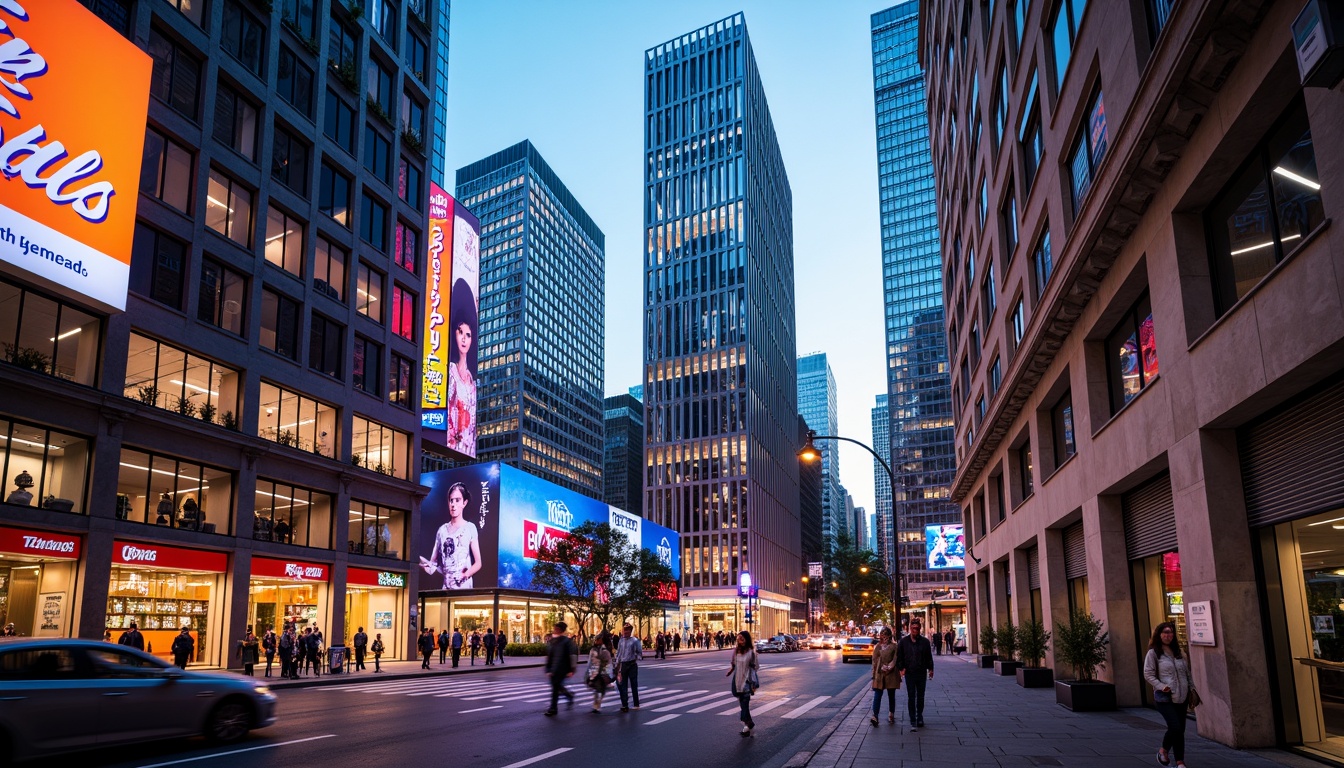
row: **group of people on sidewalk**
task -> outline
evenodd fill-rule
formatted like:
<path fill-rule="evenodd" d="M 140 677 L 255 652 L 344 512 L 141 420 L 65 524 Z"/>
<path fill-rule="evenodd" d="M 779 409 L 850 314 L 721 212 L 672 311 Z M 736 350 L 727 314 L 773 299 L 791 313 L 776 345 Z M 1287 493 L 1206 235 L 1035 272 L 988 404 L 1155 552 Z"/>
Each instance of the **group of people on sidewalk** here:
<path fill-rule="evenodd" d="M 878 726 L 884 690 L 888 703 L 888 723 L 896 723 L 895 696 L 904 679 L 906 683 L 909 720 L 913 732 L 924 726 L 924 708 L 927 682 L 934 677 L 933 647 L 929 639 L 923 636 L 921 619 L 911 619 L 908 634 L 894 642 L 891 628 L 883 627 L 873 651 L 871 676 L 873 694 L 871 725 Z"/>
<path fill-rule="evenodd" d="M 475 665 L 477 657 L 484 650 L 485 666 L 504 665 L 504 653 L 508 643 L 507 636 L 502 630 L 496 634 L 493 628 L 487 628 L 484 634 L 475 629 L 467 637 L 461 633 L 460 628 L 455 628 L 451 634 L 445 628 L 436 637 L 434 628 L 426 627 L 416 642 L 422 657 L 421 669 L 430 669 L 430 663 L 436 647 L 438 649 L 440 666 L 447 663 L 451 652 L 451 668 L 458 668 L 464 648 L 469 650 L 471 665 Z"/>

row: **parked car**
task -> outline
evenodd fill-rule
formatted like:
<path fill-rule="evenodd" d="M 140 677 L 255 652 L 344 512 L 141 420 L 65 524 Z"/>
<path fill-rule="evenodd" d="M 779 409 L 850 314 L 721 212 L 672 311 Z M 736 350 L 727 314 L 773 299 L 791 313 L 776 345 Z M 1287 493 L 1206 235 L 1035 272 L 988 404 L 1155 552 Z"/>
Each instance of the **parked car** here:
<path fill-rule="evenodd" d="M 781 634 L 772 638 L 780 647 L 781 651 L 786 652 L 798 651 L 798 644 L 797 640 L 793 635 Z"/>
<path fill-rule="evenodd" d="M 764 638 L 756 641 L 755 646 L 757 652 L 761 653 L 776 652 L 774 653 L 782 652 L 782 648 L 775 638 Z"/>
<path fill-rule="evenodd" d="M 244 738 L 251 729 L 269 726 L 276 721 L 276 697 L 259 680 L 225 672 L 185 671 L 153 656 L 129 647 L 90 640 L 25 638 L 0 643 L 0 764 L 67 752 L 175 737 L 202 735 L 218 743 L 231 743 Z"/>
<path fill-rule="evenodd" d="M 873 638 L 865 636 L 855 636 L 845 640 L 842 647 L 842 662 L 849 662 L 852 658 L 860 661 L 871 662 L 875 642 Z"/>

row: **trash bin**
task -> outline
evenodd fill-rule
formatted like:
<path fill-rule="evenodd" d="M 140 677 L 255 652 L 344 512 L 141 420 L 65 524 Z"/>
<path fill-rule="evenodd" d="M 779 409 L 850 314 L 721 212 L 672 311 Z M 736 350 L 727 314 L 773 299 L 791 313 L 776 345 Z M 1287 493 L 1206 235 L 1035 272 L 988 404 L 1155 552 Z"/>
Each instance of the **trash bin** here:
<path fill-rule="evenodd" d="M 331 646 L 328 648 L 329 658 L 329 670 L 331 674 L 337 674 L 342 672 L 344 667 L 346 656 L 346 647 L 342 646 Z"/>

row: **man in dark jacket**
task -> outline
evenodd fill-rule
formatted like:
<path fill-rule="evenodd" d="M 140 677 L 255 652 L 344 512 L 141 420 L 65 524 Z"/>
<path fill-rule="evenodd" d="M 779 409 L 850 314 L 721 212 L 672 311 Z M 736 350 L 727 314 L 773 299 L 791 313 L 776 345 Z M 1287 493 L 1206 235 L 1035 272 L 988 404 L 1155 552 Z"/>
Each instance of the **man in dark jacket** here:
<path fill-rule="evenodd" d="M 496 644 L 496 639 L 493 628 L 488 628 L 483 639 L 483 644 L 485 651 L 486 665 L 494 665 L 494 656 Z"/>
<path fill-rule="evenodd" d="M 174 640 L 171 646 L 171 652 L 174 658 L 174 663 L 181 669 L 185 669 L 195 649 L 195 640 L 191 637 L 188 627 L 183 627 L 178 635 Z"/>
<path fill-rule="evenodd" d="M 463 647 L 464 640 L 459 628 L 455 627 L 451 639 L 451 648 L 452 668 L 458 667 Z"/>
<path fill-rule="evenodd" d="M 929 640 L 922 635 L 922 622 L 918 619 L 911 619 L 909 634 L 901 639 L 897 647 L 896 666 L 905 680 L 908 694 L 908 705 L 912 732 L 924 726 L 923 712 L 924 708 L 926 683 L 934 676 L 934 666 L 932 650 Z"/>
<path fill-rule="evenodd" d="M 355 671 L 365 670 L 364 660 L 367 649 L 368 641 L 368 637 L 361 625 L 354 636 L 353 640 L 355 659 Z"/>
<path fill-rule="evenodd" d="M 446 663 L 448 651 L 450 643 L 450 636 L 445 628 L 439 635 L 437 640 L 439 651 L 439 665 Z"/>
<path fill-rule="evenodd" d="M 143 651 L 145 646 L 144 639 L 135 622 L 131 622 L 129 627 L 118 639 L 118 644 L 129 646 Z"/>
<path fill-rule="evenodd" d="M 573 640 L 566 635 L 567 625 L 563 621 L 554 624 L 552 636 L 548 643 L 545 671 L 551 682 L 550 707 L 543 713 L 548 716 L 556 716 L 559 697 L 563 695 L 567 698 L 569 708 L 573 707 L 575 695 L 564 686 L 565 680 L 573 675 L 577 668 L 578 650 Z"/>
<path fill-rule="evenodd" d="M 427 628 L 421 634 L 419 641 L 419 647 L 422 657 L 422 669 L 430 669 L 430 661 L 435 648 L 435 638 L 431 630 Z"/>
<path fill-rule="evenodd" d="M 287 622 L 278 643 L 278 647 L 281 664 L 281 678 L 296 679 L 297 675 L 296 666 L 294 662 L 296 640 L 293 629 Z"/>

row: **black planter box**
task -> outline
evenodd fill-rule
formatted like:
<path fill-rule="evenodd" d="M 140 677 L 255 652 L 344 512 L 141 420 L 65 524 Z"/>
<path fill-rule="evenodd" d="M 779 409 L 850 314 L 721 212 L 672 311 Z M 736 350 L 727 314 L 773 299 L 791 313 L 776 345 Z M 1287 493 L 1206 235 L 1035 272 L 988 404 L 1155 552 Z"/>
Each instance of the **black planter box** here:
<path fill-rule="evenodd" d="M 979 668 L 986 669 L 992 669 L 997 658 L 995 655 L 991 654 L 987 655 L 981 654 L 977 656 Z"/>
<path fill-rule="evenodd" d="M 1016 672 L 1017 681 L 1020 686 L 1026 688 L 1049 688 L 1053 686 L 1053 670 L 1049 668 L 1037 668 L 1019 667 Z"/>
<path fill-rule="evenodd" d="M 1005 660 L 999 660 L 994 662 L 993 667 L 996 674 L 1002 676 L 1013 676 L 1021 666 L 1020 662 Z"/>
<path fill-rule="evenodd" d="M 1058 681 L 1054 683 L 1058 703 L 1076 712 L 1109 711 L 1116 709 L 1116 697 L 1114 684 L 1097 681 Z"/>

